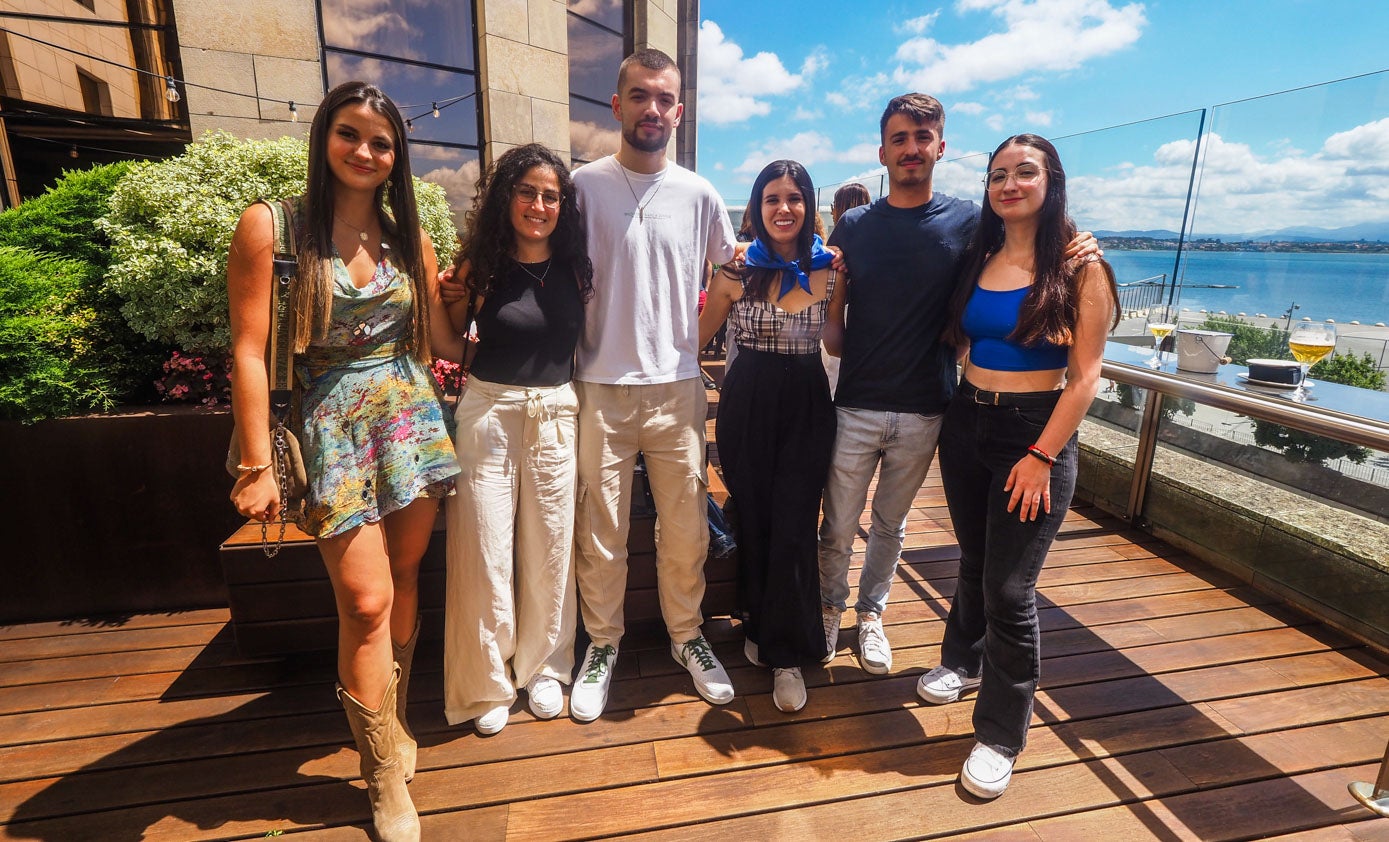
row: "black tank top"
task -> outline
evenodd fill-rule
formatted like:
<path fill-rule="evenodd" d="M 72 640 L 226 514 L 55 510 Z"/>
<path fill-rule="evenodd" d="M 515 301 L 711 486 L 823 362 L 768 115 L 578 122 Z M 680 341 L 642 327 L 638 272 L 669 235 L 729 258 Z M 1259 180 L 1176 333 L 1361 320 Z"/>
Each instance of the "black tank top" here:
<path fill-rule="evenodd" d="M 584 317 L 582 297 L 570 263 L 553 257 L 552 265 L 511 263 L 509 269 L 499 278 L 477 314 L 478 347 L 471 369 L 472 375 L 486 381 L 513 386 L 556 386 L 569 382 L 573 375 L 575 349 Z"/>

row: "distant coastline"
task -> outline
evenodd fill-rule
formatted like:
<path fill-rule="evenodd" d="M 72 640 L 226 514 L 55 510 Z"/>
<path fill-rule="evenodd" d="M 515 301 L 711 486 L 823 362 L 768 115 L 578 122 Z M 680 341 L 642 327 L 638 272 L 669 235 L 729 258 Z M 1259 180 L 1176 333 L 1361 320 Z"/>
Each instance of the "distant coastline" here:
<path fill-rule="evenodd" d="M 1292 253 L 1349 253 L 1366 254 L 1389 253 L 1389 242 L 1361 240 L 1357 241 L 1268 241 L 1258 240 L 1228 241 L 1218 238 L 1190 239 L 1181 244 L 1184 249 L 1192 251 L 1223 252 Z M 1176 239 L 1145 237 L 1101 236 L 1101 247 L 1133 251 L 1176 251 L 1180 242 Z"/>

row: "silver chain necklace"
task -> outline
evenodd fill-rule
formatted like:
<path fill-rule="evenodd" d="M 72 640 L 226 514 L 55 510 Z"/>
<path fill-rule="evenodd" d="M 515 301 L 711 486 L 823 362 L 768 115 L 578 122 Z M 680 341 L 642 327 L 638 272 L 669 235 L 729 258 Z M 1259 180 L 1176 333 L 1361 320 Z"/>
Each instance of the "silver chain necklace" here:
<path fill-rule="evenodd" d="M 518 260 L 514 262 L 528 275 L 534 279 L 543 287 L 545 278 L 547 277 L 553 261 L 553 256 L 545 260 L 545 268 L 541 274 L 537 275 L 533 272 L 523 263 Z"/>
<path fill-rule="evenodd" d="M 625 167 L 614 158 L 615 162 L 620 170 L 636 204 L 636 208 L 639 224 L 644 223 L 644 211 L 651 203 L 663 185 L 666 176 L 668 172 L 668 167 L 662 171 L 660 179 L 656 182 L 656 186 L 647 197 L 644 203 L 638 197 L 628 175 Z"/>

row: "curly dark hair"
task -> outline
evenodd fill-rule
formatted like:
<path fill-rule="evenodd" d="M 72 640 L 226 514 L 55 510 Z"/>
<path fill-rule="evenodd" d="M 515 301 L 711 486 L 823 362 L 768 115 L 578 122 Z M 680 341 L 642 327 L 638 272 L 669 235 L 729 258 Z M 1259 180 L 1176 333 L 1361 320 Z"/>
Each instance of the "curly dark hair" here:
<path fill-rule="evenodd" d="M 763 193 L 768 184 L 783 177 L 790 177 L 801 193 L 805 204 L 805 217 L 797 237 L 797 259 L 803 271 L 809 273 L 811 252 L 815 235 L 816 195 L 812 180 L 804 166 L 793 160 L 782 159 L 767 164 L 756 178 L 744 214 L 744 224 L 750 224 L 752 232 L 765 245 L 771 241 L 762 212 Z M 769 300 L 773 285 L 780 282 L 782 271 L 753 268 L 740 259 L 726 264 L 725 273 L 744 282 L 749 293 L 758 298 Z"/>
<path fill-rule="evenodd" d="M 1069 347 L 1074 341 L 1074 331 L 1079 315 L 1078 281 L 1082 264 L 1065 260 L 1065 250 L 1078 231 L 1067 212 L 1066 176 L 1055 146 L 1043 137 L 1033 134 L 1020 134 L 1005 139 L 990 156 L 988 168 L 992 169 L 995 158 L 1007 147 L 1014 145 L 1037 149 L 1044 155 L 1047 191 L 1039 212 L 1034 244 L 1034 280 L 1021 305 L 1016 326 L 1009 340 L 1025 346 L 1047 343 Z M 1005 238 L 1004 223 L 994 210 L 986 189 L 979 222 L 964 258 L 963 267 L 951 302 L 950 318 L 943 336 L 945 341 L 958 347 L 966 342 L 962 327 L 963 314 L 988 258 L 1002 247 Z M 1102 259 L 1100 265 L 1108 280 L 1112 301 L 1117 302 L 1113 271 Z M 1113 324 L 1117 326 L 1119 315 L 1116 303 Z"/>
<path fill-rule="evenodd" d="M 581 225 L 574 184 L 567 167 L 555 153 L 542 145 L 533 143 L 509 149 L 491 164 L 478 180 L 473 208 L 466 215 L 468 233 L 454 262 L 455 272 L 467 261 L 471 266 L 466 285 L 477 295 L 486 296 L 509 276 L 509 269 L 515 263 L 516 237 L 510 215 L 514 187 L 532 168 L 541 167 L 553 172 L 560 186 L 561 200 L 556 227 L 549 240 L 553 257 L 572 266 L 583 299 L 587 301 L 593 293 L 593 267 L 587 253 L 585 236 Z"/>

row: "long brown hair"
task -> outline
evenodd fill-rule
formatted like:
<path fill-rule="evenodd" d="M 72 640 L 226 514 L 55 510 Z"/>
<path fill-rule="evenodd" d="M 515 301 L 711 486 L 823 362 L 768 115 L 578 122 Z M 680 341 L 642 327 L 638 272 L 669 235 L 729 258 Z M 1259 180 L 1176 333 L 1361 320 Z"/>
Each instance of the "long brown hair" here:
<path fill-rule="evenodd" d="M 429 337 L 429 281 L 426 277 L 419 220 L 405 139 L 406 129 L 398 108 L 378 87 L 358 81 L 339 84 L 323 98 L 313 120 L 309 138 L 308 177 L 301 218 L 297 222 L 300 231 L 298 276 L 294 292 L 294 352 L 302 353 L 313 339 L 325 337 L 331 316 L 333 275 L 333 245 L 332 234 L 336 180 L 329 167 L 326 150 L 334 115 L 344 106 L 364 104 L 391 123 L 394 133 L 395 159 L 389 178 L 377 189 L 375 201 L 380 226 L 392 249 L 391 261 L 408 273 L 412 295 L 409 347 L 412 355 L 428 366 L 432 361 Z"/>
<path fill-rule="evenodd" d="M 1024 347 L 1046 343 L 1062 346 L 1072 346 L 1079 315 L 1078 283 L 1083 265 L 1066 261 L 1065 250 L 1076 234 L 1076 226 L 1067 214 L 1066 177 L 1054 145 L 1036 134 L 1020 134 L 1005 139 L 988 158 L 991 171 L 995 157 L 1012 144 L 1038 149 L 1045 158 L 1047 191 L 1039 211 L 1034 244 L 1034 265 L 1033 282 L 1021 303 L 1015 328 L 1007 339 Z M 960 278 L 952 298 L 949 321 L 943 336 L 946 342 L 958 346 L 968 343 L 962 328 L 963 314 L 988 259 L 1003 246 L 1005 237 L 1004 224 L 991 205 L 986 187 L 980 220 L 965 256 Z M 1105 261 L 1099 260 L 1100 265 L 1106 276 L 1114 309 L 1113 327 L 1117 325 L 1120 317 L 1113 271 Z"/>
<path fill-rule="evenodd" d="M 815 191 L 812 180 L 804 166 L 794 160 L 777 160 L 765 166 L 755 180 L 745 212 L 744 223 L 751 225 L 752 232 L 768 249 L 770 242 L 769 234 L 762 212 L 763 194 L 768 183 L 789 176 L 801 194 L 804 202 L 805 216 L 797 236 L 797 261 L 803 271 L 809 273 L 812 247 L 815 235 L 815 222 L 818 217 Z M 742 281 L 750 294 L 755 298 L 770 300 L 773 287 L 782 277 L 781 270 L 761 269 L 749 266 L 741 259 L 728 263 L 723 270 L 729 277 Z"/>

